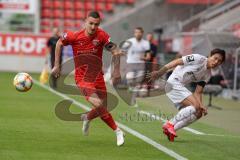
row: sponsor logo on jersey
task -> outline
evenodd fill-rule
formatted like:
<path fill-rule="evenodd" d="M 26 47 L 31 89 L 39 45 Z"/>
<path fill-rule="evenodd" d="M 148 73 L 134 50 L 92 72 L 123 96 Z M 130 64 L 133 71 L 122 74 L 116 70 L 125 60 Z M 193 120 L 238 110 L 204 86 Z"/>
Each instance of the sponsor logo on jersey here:
<path fill-rule="evenodd" d="M 186 61 L 189 62 L 195 61 L 194 60 L 194 56 L 192 55 L 190 55 L 186 57 Z"/>
<path fill-rule="evenodd" d="M 92 42 L 92 43 L 94 46 L 98 46 L 100 42 L 99 41 L 98 39 L 94 39 Z"/>

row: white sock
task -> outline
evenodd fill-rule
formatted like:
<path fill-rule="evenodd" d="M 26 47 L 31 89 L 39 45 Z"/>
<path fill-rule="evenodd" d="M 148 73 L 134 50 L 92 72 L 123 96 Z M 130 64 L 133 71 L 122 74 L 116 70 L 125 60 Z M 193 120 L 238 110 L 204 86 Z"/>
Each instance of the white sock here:
<path fill-rule="evenodd" d="M 184 127 L 189 125 L 197 120 L 197 118 L 195 114 L 192 114 L 188 117 L 187 117 L 181 121 L 177 122 L 174 126 L 174 130 L 176 131 Z"/>
<path fill-rule="evenodd" d="M 195 107 L 192 106 L 188 106 L 184 108 L 179 111 L 175 117 L 170 120 L 170 123 L 174 125 L 179 122 L 188 117 L 192 114 L 194 114 L 196 111 Z"/>

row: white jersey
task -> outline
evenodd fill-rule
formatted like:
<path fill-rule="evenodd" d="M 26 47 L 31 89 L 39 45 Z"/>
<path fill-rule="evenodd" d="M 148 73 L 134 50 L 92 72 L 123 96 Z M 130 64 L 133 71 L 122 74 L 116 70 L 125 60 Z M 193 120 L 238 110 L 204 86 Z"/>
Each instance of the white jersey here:
<path fill-rule="evenodd" d="M 143 58 L 146 51 L 150 50 L 150 44 L 147 40 L 141 39 L 139 42 L 135 39 L 137 38 L 131 38 L 127 40 L 127 41 L 131 43 L 131 45 L 127 52 L 127 63 L 144 63 L 144 61 L 140 59 Z"/>
<path fill-rule="evenodd" d="M 180 82 L 183 85 L 190 84 L 188 83 L 194 82 L 198 82 L 203 81 L 207 83 L 209 80 L 211 76 L 211 70 L 209 69 L 207 69 L 207 57 L 197 54 L 193 54 L 191 55 L 183 56 L 182 58 L 184 65 L 177 66 L 174 70 L 170 77 L 168 78 L 168 82 L 171 83 L 171 84 Z"/>

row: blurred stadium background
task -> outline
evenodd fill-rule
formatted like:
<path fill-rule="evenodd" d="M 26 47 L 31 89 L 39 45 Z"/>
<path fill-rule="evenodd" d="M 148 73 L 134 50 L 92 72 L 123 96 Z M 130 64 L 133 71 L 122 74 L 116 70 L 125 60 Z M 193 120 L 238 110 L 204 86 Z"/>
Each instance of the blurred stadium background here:
<path fill-rule="evenodd" d="M 240 0 L 0 0 L 0 122 L 0 159 L 103 159 L 207 159 L 224 159 L 240 160 L 240 131 L 239 127 L 240 119 L 240 56 Z M 103 19 L 101 26 L 111 35 L 112 40 L 118 44 L 132 36 L 135 27 L 140 26 L 144 28 L 145 33 L 153 32 L 156 43 L 158 47 L 157 62 L 163 65 L 174 59 L 177 55 L 185 55 L 193 53 L 198 53 L 207 56 L 212 48 L 222 48 L 226 50 L 227 54 L 226 60 L 219 72 L 226 82 L 222 92 L 212 99 L 212 103 L 222 108 L 210 108 L 209 115 L 190 127 L 205 134 L 197 134 L 190 131 L 181 130 L 179 140 L 170 145 L 161 132 L 161 126 L 157 120 L 153 121 L 147 119 L 140 121 L 137 117 L 139 112 L 144 113 L 155 113 L 160 111 L 169 115 L 176 112 L 167 98 L 163 96 L 144 98 L 139 98 L 140 109 L 131 108 L 119 98 L 119 107 L 112 112 L 117 121 L 148 137 L 159 145 L 163 145 L 167 150 L 155 146 L 138 137 L 132 133 L 127 134 L 126 145 L 122 148 L 113 147 L 114 143 L 114 138 L 100 121 L 93 124 L 91 136 L 86 138 L 81 135 L 81 124 L 60 121 L 54 114 L 54 106 L 61 99 L 48 88 L 36 83 L 31 91 L 21 94 L 15 91 L 12 82 L 15 73 L 22 71 L 30 73 L 37 80 L 45 65 L 46 53 L 46 44 L 54 27 L 60 28 L 61 32 L 68 30 L 78 30 L 83 27 L 85 15 L 91 10 L 96 10 L 100 12 Z M 110 63 L 111 57 L 104 53 L 104 69 L 107 73 Z M 64 61 L 72 57 L 71 47 L 64 47 Z M 69 96 L 77 101 L 87 105 L 83 98 L 75 96 Z M 72 112 L 80 112 L 76 104 L 72 108 Z M 207 105 L 209 96 L 207 94 L 204 98 Z M 168 150 L 181 155 L 180 157 L 168 152 Z M 127 114 L 132 116 L 133 120 L 127 118 Z M 69 82 L 74 83 L 70 77 Z"/>

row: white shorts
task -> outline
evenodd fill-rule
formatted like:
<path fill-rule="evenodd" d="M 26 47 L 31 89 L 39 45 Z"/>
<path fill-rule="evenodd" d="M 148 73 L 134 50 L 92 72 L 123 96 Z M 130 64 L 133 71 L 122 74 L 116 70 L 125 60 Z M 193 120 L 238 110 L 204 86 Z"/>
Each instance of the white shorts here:
<path fill-rule="evenodd" d="M 128 83 L 131 83 L 133 81 L 136 83 L 140 83 L 142 82 L 144 78 L 145 68 L 145 63 L 130 63 L 128 64 L 127 65 L 127 69 L 126 78 Z"/>
<path fill-rule="evenodd" d="M 185 86 L 178 82 L 167 82 L 167 83 L 165 88 L 166 94 L 170 100 L 174 103 L 177 108 L 181 107 L 180 104 L 182 101 L 191 95 L 192 95 L 192 91 L 191 93 Z"/>

